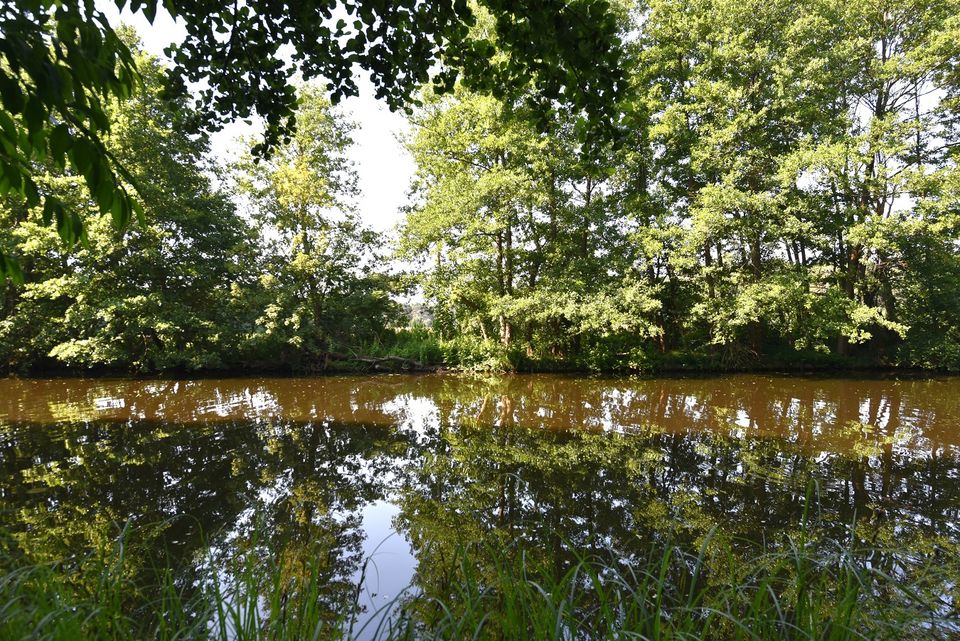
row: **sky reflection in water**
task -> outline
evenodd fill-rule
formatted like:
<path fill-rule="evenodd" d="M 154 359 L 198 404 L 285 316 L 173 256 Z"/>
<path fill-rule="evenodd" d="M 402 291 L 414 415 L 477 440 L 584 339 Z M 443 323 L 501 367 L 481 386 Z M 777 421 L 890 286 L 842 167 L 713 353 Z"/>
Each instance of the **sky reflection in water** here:
<path fill-rule="evenodd" d="M 32 557 L 48 560 L 101 545 L 116 533 L 117 524 L 132 520 L 148 532 L 139 543 L 145 556 L 162 553 L 188 584 L 211 550 L 225 554 L 245 545 L 254 526 L 268 533 L 262 545 L 282 552 L 294 568 L 298 559 L 323 559 L 332 607 L 365 575 L 360 603 L 370 612 L 397 595 L 409 582 L 429 592 L 442 565 L 458 547 L 475 543 L 502 546 L 519 537 L 559 564 L 575 549 L 617 548 L 625 553 L 666 538 L 693 547 L 713 528 L 744 549 L 798 530 L 808 490 L 813 489 L 818 526 L 828 536 L 856 520 L 881 540 L 902 541 L 915 554 L 960 541 L 960 380 L 833 379 L 742 375 L 717 378 L 627 379 L 521 376 L 485 378 L 438 376 L 189 379 L 185 380 L 0 379 L 0 522 Z"/>

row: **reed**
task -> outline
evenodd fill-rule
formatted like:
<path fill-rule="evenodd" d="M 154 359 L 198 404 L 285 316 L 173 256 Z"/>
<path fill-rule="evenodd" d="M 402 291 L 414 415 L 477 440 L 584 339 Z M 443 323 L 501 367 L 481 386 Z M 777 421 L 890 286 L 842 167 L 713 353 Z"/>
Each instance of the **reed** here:
<path fill-rule="evenodd" d="M 896 557 L 896 551 L 832 542 L 811 544 L 801 536 L 746 556 L 709 535 L 693 553 L 668 543 L 650 544 L 644 554 L 625 554 L 609 549 L 576 554 L 562 568 L 519 541 L 506 548 L 461 547 L 446 567 L 419 570 L 412 586 L 380 611 L 358 619 L 358 594 L 339 599 L 331 597 L 322 572 L 307 559 L 292 572 L 281 551 L 265 554 L 256 541 L 224 559 L 203 564 L 200 580 L 184 585 L 169 567 L 158 567 L 151 583 L 131 578 L 127 544 L 137 533 L 125 527 L 110 550 L 96 558 L 72 558 L 49 564 L 32 564 L 8 554 L 0 560 L 0 639 L 196 641 L 371 639 L 378 641 L 521 640 L 767 640 L 950 639 L 960 635 L 960 616 L 949 594 L 957 584 L 957 560 L 914 560 L 910 570 L 877 560 Z"/>

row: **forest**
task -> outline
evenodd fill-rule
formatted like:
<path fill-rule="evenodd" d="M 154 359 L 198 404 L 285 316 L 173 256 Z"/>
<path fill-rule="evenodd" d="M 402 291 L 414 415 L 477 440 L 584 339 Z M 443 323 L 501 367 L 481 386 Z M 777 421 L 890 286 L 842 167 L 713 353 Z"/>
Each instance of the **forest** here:
<path fill-rule="evenodd" d="M 118 30 L 143 80 L 139 90 L 105 100 L 104 146 L 135 190 L 142 212 L 119 197 L 108 215 L 88 173 L 50 137 L 51 154 L 30 160 L 35 189 L 56 206 L 45 206 L 27 190 L 5 190 L 0 215 L 0 256 L 9 275 L 0 285 L 0 370 L 19 373 L 62 369 L 137 372 L 431 368 L 622 371 L 883 367 L 960 370 L 960 4 L 955 0 L 772 0 L 736 3 L 729 0 L 627 0 L 610 5 L 622 51 L 622 85 L 605 106 L 602 129 L 581 100 L 545 102 L 525 86 L 509 93 L 466 82 L 417 85 L 405 144 L 417 164 L 403 223 L 391 234 L 374 233 L 356 207 L 357 178 L 347 154 L 356 128 L 320 82 L 302 81 L 295 96 L 297 129 L 281 132 L 266 158 L 258 140 L 243 141 L 242 159 L 226 166 L 211 159 L 209 136 L 182 124 L 208 115 L 191 101 L 164 89 L 168 63 L 144 53 L 130 28 Z M 492 13 L 479 7 L 472 30 L 495 42 L 499 26 Z M 492 61 L 521 54 L 516 49 L 492 52 Z M 16 123 L 4 113 L 5 132 Z"/>

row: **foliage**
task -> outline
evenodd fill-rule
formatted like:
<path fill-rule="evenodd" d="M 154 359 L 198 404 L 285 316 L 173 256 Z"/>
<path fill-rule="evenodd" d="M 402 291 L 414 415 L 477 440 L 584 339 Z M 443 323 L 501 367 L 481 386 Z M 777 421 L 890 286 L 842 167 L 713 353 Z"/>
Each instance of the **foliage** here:
<path fill-rule="evenodd" d="M 956 369 L 960 254 L 957 220 L 957 1 L 921 0 L 891 8 L 887 3 L 822 0 L 733 3 L 722 0 L 654 1 L 637 7 L 621 28 L 631 35 L 631 91 L 619 105 L 629 126 L 623 146 L 600 153 L 585 150 L 570 133 L 571 123 L 559 114 L 546 132 L 530 128 L 519 104 L 461 91 L 429 102 L 417 115 L 409 146 L 418 164 L 414 200 L 402 233 L 401 256 L 423 261 L 415 279 L 432 308 L 437 335 L 446 339 L 469 335 L 484 341 L 499 340 L 504 356 L 515 350 L 544 365 L 555 359 L 593 369 L 645 369 L 682 352 L 714 367 L 761 367 L 775 361 L 917 366 Z"/>
<path fill-rule="evenodd" d="M 174 111 L 160 97 L 163 68 L 153 59 L 136 53 L 145 87 L 135 98 L 105 106 L 112 132 L 105 139 L 106 149 L 123 162 L 141 186 L 141 197 L 149 217 L 126 234 L 120 234 L 111 222 L 101 217 L 90 218 L 82 245 L 71 253 L 45 224 L 43 212 L 25 199 L 10 199 L 0 213 L 3 218 L 2 243 L 23 267 L 24 286 L 5 284 L 0 301 L 4 312 L 0 324 L 0 352 L 6 368 L 23 369 L 52 362 L 83 367 L 103 366 L 144 371 L 175 368 L 196 369 L 221 367 L 224 347 L 230 345 L 235 322 L 221 302 L 227 298 L 242 269 L 249 228 L 222 192 L 215 191 L 205 167 L 206 141 L 176 128 Z M 36 176 L 48 193 L 69 204 L 72 211 L 93 211 L 98 206 L 88 198 L 77 175 L 52 167 L 45 174 Z"/>
<path fill-rule="evenodd" d="M 345 154 L 351 143 L 351 126 L 315 88 L 303 87 L 298 110 L 299 127 L 289 142 L 280 146 L 269 161 L 256 160 L 252 152 L 238 163 L 235 174 L 239 193 L 247 199 L 250 216 L 260 230 L 258 284 L 237 294 L 256 316 L 254 332 L 248 332 L 241 350 L 252 350 L 254 362 L 277 362 L 302 365 L 327 358 L 329 352 L 378 339 L 398 313 L 390 295 L 390 281 L 384 274 L 375 272 L 379 260 L 375 248 L 381 243 L 378 235 L 363 226 L 349 202 L 356 192 L 356 175 Z"/>
<path fill-rule="evenodd" d="M 170 47 L 174 65 L 165 84 L 168 96 L 186 97 L 188 83 L 201 85 L 196 118 L 185 114 L 181 122 L 210 131 L 231 119 L 261 115 L 266 121 L 264 152 L 285 141 L 294 132 L 296 92 L 289 78 L 297 71 L 307 80 L 322 77 L 333 100 L 358 93 L 354 67 L 368 71 L 379 97 L 395 109 L 404 106 L 421 84 L 432 80 L 439 89 L 450 89 L 460 75 L 475 88 L 511 96 L 532 77 L 541 91 L 531 98 L 547 116 L 550 101 L 559 100 L 586 114 L 599 131 L 613 117 L 609 97 L 618 94 L 622 79 L 616 22 L 606 0 L 500 2 L 485 0 L 480 5 L 496 14 L 496 32 L 479 38 L 471 31 L 476 7 L 464 0 L 393 4 L 375 0 L 280 3 L 257 0 L 240 4 L 170 0 L 115 0 L 116 6 L 142 12 L 152 23 L 160 6 L 187 27 L 186 40 Z M 43 202 L 44 222 L 54 219 L 65 242 L 72 246 L 84 233 L 84 212 L 66 208 L 60 199 L 42 194 L 34 178 L 33 161 L 72 167 L 84 180 L 101 213 L 110 213 L 118 229 L 123 229 L 139 206 L 131 195 L 132 176 L 104 144 L 111 125 L 104 105 L 109 98 L 127 98 L 138 89 L 140 71 L 131 52 L 94 3 L 77 0 L 4 0 L 0 5 L 0 63 L 3 100 L 0 121 L 0 196 L 19 194 L 33 207 Z M 0 255 L 2 274 L 18 277 L 20 269 L 8 256 Z M 489 64 L 490 54 L 498 48 L 507 54 L 495 65 Z"/>
<path fill-rule="evenodd" d="M 958 0 L 913 0 L 893 7 L 881 0 L 841 0 L 569 2 L 554 16 L 552 2 L 380 6 L 377 2 L 345 3 L 354 25 L 333 15 L 333 1 L 292 13 L 283 2 L 222 6 L 200 19 L 201 5 L 166 4 L 191 27 L 169 70 L 138 55 L 125 34 L 89 25 L 97 10 L 38 2 L 0 13 L 22 36 L 4 30 L 6 153 L 1 268 L 18 276 L 0 291 L 0 350 L 6 370 L 50 365 L 138 370 L 237 368 L 329 369 L 331 361 L 416 354 L 416 360 L 472 370 L 586 369 L 596 371 L 862 366 L 960 370 L 960 29 Z M 332 103 L 355 92 L 350 63 L 372 72 L 380 96 L 394 106 L 415 104 L 407 146 L 418 166 L 390 266 L 385 237 L 365 228 L 352 204 L 357 182 L 347 158 L 353 128 Z M 208 164 L 205 137 L 190 134 L 192 120 L 216 128 L 222 116 L 266 115 L 266 140 L 252 143 L 227 181 Z M 47 73 L 80 74 L 74 98 L 86 101 L 83 124 L 68 120 L 73 103 L 37 94 Z M 293 68 L 326 78 L 294 88 L 274 46 L 292 44 Z M 423 307 L 425 327 L 410 331 L 397 300 L 404 296 Z M 171 89 L 170 78 L 211 81 L 196 102 Z M 124 236 L 134 206 L 125 191 L 137 185 L 147 216 Z M 54 72 L 42 66 L 61 38 L 73 39 Z M 615 141 L 590 127 L 599 116 L 619 133 Z M 13 63 L 29 50 L 38 67 Z M 34 33 L 62 19 L 64 30 Z M 58 245 L 81 243 L 73 254 Z"/>
<path fill-rule="evenodd" d="M 584 342 L 627 334 L 639 340 L 657 333 L 651 322 L 659 306 L 653 296 L 654 290 L 638 278 L 629 260 L 636 251 L 621 230 L 634 227 L 604 190 L 609 172 L 585 154 L 568 127 L 552 138 L 538 134 L 525 117 L 492 98 L 462 92 L 453 98 L 434 98 L 417 116 L 418 128 L 408 145 L 418 164 L 417 199 L 401 232 L 400 256 L 421 259 L 425 268 L 415 276 L 433 306 L 434 326 L 440 338 L 476 345 L 475 356 L 454 360 L 472 367 L 503 360 L 511 350 L 525 351 L 527 358 L 578 356 L 575 352 Z M 499 358 L 494 354 L 498 343 L 503 352 Z"/>
<path fill-rule="evenodd" d="M 111 127 L 106 104 L 112 100 L 130 98 L 142 81 L 133 55 L 118 33 L 108 26 L 103 15 L 88 3 L 56 3 L 43 0 L 23 2 L 4 1 L 0 6 L 0 78 L 2 85 L 2 108 L 0 112 L 0 197 L 22 197 L 30 208 L 42 205 L 42 221 L 48 226 L 53 220 L 65 245 L 72 246 L 84 237 L 82 210 L 67 207 L 61 199 L 42 190 L 35 178 L 35 162 L 64 170 L 68 167 L 81 176 L 98 212 L 111 215 L 116 228 L 124 228 L 136 211 L 142 218 L 142 210 L 131 194 L 132 175 L 117 161 L 103 139 Z M 0 276 L 22 280 L 21 266 L 0 251 Z"/>
<path fill-rule="evenodd" d="M 583 635 L 592 639 L 619 639 L 626 635 L 649 639 L 932 639 L 947 639 L 958 622 L 939 613 L 937 604 L 922 600 L 923 587 L 906 585 L 874 568 L 868 560 L 876 550 L 840 547 L 829 553 L 819 553 L 797 541 L 784 552 L 772 551 L 738 564 L 734 574 L 716 583 L 709 573 L 710 557 L 732 564 L 732 550 L 706 540 L 698 556 L 689 555 L 669 545 L 654 546 L 643 556 L 622 559 L 612 550 L 580 557 L 566 569 L 540 565 L 527 556 L 519 540 L 506 549 L 459 550 L 450 562 L 444 595 L 420 595 L 414 591 L 404 592 L 364 624 L 357 626 L 348 601 L 332 612 L 325 607 L 323 575 L 316 564 L 307 561 L 299 573 L 290 576 L 280 550 L 265 559 L 242 553 L 207 571 L 203 589 L 192 595 L 174 582 L 169 572 L 161 572 L 157 584 L 139 587 L 123 574 L 129 561 L 123 550 L 129 533 L 125 532 L 103 556 L 92 580 L 97 590 L 88 594 L 70 584 L 72 571 L 68 563 L 19 567 L 0 577 L 0 630 L 6 638 L 85 639 L 255 639 L 352 638 L 356 634 L 386 641 L 444 639 L 564 639 Z M 474 557 L 485 557 L 495 574 L 483 576 L 474 564 Z M 930 567 L 923 582 L 935 582 L 939 569 Z M 129 609 L 139 600 L 147 603 L 138 611 Z M 157 598 L 144 599 L 148 591 Z"/>
<path fill-rule="evenodd" d="M 5 282 L 0 297 L 0 355 L 4 369 L 23 371 L 44 367 L 105 368 L 122 371 L 207 370 L 229 367 L 291 368 L 311 366 L 327 352 L 354 348 L 361 343 L 384 337 L 398 312 L 390 296 L 391 280 L 375 271 L 377 236 L 363 227 L 350 207 L 356 179 L 343 153 L 350 144 L 350 127 L 315 89 L 303 89 L 298 134 L 268 161 L 243 160 L 235 173 L 236 190 L 249 211 L 238 213 L 223 175 L 206 160 L 208 142 L 178 126 L 178 118 L 189 111 L 184 103 L 174 108 L 161 97 L 164 69 L 155 59 L 135 54 L 145 88 L 132 99 L 107 105 L 111 128 L 105 144 L 142 185 L 140 192 L 148 217 L 123 235 L 104 217 L 90 218 L 81 247 L 71 252 L 44 223 L 42 211 L 24 199 L 9 199 L 1 214 L 5 222 L 0 245 L 23 266 L 23 285 Z M 76 175 L 53 168 L 38 178 L 46 190 L 77 211 L 95 210 Z"/>

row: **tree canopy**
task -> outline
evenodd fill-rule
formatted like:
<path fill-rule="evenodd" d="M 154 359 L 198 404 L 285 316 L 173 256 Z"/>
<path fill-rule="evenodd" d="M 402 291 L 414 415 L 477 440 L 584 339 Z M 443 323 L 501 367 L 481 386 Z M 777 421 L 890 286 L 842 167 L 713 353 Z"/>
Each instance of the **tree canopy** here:
<path fill-rule="evenodd" d="M 165 84 L 168 98 L 195 93 L 197 108 L 187 122 L 199 130 L 214 130 L 230 119 L 260 116 L 266 121 L 265 136 L 257 151 L 266 153 L 291 136 L 295 125 L 296 92 L 291 79 L 296 72 L 305 80 L 322 79 L 333 103 L 357 92 L 356 67 L 368 73 L 379 97 L 395 109 L 405 107 L 422 84 L 432 82 L 437 89 L 450 90 L 459 78 L 473 88 L 513 99 L 525 91 L 527 100 L 541 106 L 545 119 L 553 101 L 567 103 L 596 124 L 609 124 L 614 117 L 613 98 L 622 90 L 617 22 L 606 0 L 526 0 L 522 2 L 447 0 L 427 3 L 374 0 L 320 0 L 304 2 L 251 1 L 232 3 L 167 0 L 161 6 L 186 27 L 187 39 L 170 47 L 173 63 Z M 0 195 L 19 194 L 32 206 L 41 204 L 45 223 L 55 221 L 60 237 L 70 246 L 84 238 L 84 216 L 38 186 L 33 163 L 49 161 L 82 176 L 101 213 L 111 215 L 116 228 L 123 229 L 135 214 L 141 214 L 134 177 L 105 145 L 110 124 L 105 105 L 112 98 L 127 99 L 142 86 L 141 72 L 130 50 L 93 1 L 5 0 L 0 4 L 0 80 L 3 98 L 0 113 Z M 143 12 L 152 22 L 161 4 L 158 0 L 115 0 L 117 8 Z M 478 10 L 492 12 L 495 28 L 489 31 L 472 30 Z M 0 271 L 19 280 L 18 264 L 0 253 Z"/>
<path fill-rule="evenodd" d="M 554 119 L 546 133 L 530 128 L 511 104 L 465 90 L 420 109 L 410 147 L 418 163 L 416 197 L 401 236 L 403 256 L 423 259 L 415 275 L 433 306 L 436 331 L 474 343 L 471 353 L 495 353 L 517 365 L 553 359 L 590 367 L 644 367 L 668 354 L 672 366 L 740 367 L 774 363 L 829 362 L 832 357 L 956 367 L 959 314 L 956 139 L 959 5 L 953 0 L 926 0 L 893 6 L 883 1 L 729 2 L 722 0 L 651 1 L 634 14 L 629 96 L 624 102 L 626 141 L 605 154 L 585 153 L 562 116 Z"/>

